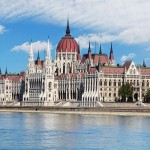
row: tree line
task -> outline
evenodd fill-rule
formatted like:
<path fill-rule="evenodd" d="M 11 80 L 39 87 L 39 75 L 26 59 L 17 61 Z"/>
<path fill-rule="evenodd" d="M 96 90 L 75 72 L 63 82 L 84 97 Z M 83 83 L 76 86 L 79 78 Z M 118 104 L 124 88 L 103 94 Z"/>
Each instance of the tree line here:
<path fill-rule="evenodd" d="M 116 101 L 125 102 L 133 102 L 133 99 L 135 99 L 135 101 L 138 101 L 139 99 L 138 93 L 135 93 L 133 96 L 133 91 L 134 91 L 133 87 L 128 83 L 126 83 L 122 85 L 119 89 L 118 94 L 120 98 Z M 150 89 L 148 89 L 144 97 L 144 100 L 141 101 L 145 102 L 150 102 Z"/>

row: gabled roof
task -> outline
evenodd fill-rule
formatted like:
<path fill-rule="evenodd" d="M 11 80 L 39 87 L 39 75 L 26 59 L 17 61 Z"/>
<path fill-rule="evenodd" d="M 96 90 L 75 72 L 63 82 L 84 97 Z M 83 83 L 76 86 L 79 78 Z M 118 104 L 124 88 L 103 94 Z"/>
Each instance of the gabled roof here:
<path fill-rule="evenodd" d="M 98 63 L 100 59 L 101 64 L 108 64 L 108 59 L 107 55 L 103 54 L 94 54 L 92 55 L 93 61 L 94 63 Z"/>
<path fill-rule="evenodd" d="M 133 61 L 126 61 L 123 65 L 124 69 L 126 66 L 127 71 L 130 66 L 132 62 Z"/>

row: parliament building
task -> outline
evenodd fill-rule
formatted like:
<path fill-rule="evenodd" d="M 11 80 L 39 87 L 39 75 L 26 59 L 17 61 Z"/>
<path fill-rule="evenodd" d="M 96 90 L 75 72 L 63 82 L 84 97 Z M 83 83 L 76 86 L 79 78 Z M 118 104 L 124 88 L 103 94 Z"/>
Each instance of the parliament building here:
<path fill-rule="evenodd" d="M 92 54 L 91 50 L 91 46 L 90 41 L 87 49 L 87 53 L 81 57 L 81 50 L 79 45 L 75 39 L 71 36 L 69 24 L 69 20 L 67 21 L 66 34 L 60 41 L 57 46 L 56 51 L 56 55 L 54 60 L 52 60 L 51 53 L 49 37 L 48 39 L 46 52 L 45 59 L 41 61 L 39 52 L 36 61 L 34 58 L 32 43 L 31 44 L 28 63 L 28 68 L 25 73 L 21 73 L 17 75 L 11 75 L 6 72 L 5 71 L 5 75 L 0 75 L 0 101 L 4 103 L 5 102 L 14 100 L 17 101 L 21 101 L 22 106 L 54 106 L 55 104 L 67 106 L 67 102 L 73 102 L 79 104 L 78 106 L 83 106 L 93 107 L 99 104 L 100 106 L 100 102 L 117 102 L 121 100 L 118 94 L 118 90 L 124 83 L 128 83 L 132 85 L 134 90 L 133 96 L 132 96 L 125 101 L 135 102 L 135 96 L 139 101 L 143 101 L 145 95 L 147 91 L 150 87 L 150 68 L 146 67 L 144 60 L 142 65 L 137 65 L 132 61 L 127 61 L 122 65 L 116 65 L 114 56 L 112 42 L 110 45 L 110 51 L 109 55 L 104 54 L 100 44 L 99 53 Z"/>

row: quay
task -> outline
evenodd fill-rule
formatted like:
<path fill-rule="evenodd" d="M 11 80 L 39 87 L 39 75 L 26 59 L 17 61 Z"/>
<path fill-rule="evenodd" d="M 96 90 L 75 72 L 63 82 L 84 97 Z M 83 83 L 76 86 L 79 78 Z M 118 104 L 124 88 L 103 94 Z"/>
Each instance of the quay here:
<path fill-rule="evenodd" d="M 45 113 L 68 114 L 86 114 L 90 115 L 94 114 L 104 115 L 115 115 L 132 116 L 149 116 L 150 118 L 150 108 L 149 106 L 139 107 L 123 107 L 122 105 L 119 107 L 114 107 L 112 104 L 112 107 L 59 107 L 49 106 L 45 107 L 39 106 L 0 106 L 0 112 L 17 112 L 34 113 Z"/>

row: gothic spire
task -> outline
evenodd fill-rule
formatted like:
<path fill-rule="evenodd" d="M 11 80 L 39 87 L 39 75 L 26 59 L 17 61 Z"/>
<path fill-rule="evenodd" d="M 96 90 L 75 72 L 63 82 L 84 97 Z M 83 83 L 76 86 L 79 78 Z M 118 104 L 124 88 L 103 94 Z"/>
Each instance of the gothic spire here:
<path fill-rule="evenodd" d="M 2 74 L 1 69 L 0 67 L 0 76 Z"/>
<path fill-rule="evenodd" d="M 34 58 L 33 54 L 32 41 L 32 40 L 31 38 L 30 47 L 29 58 L 29 62 L 34 61 L 34 59 L 33 56 Z"/>
<path fill-rule="evenodd" d="M 37 60 L 41 60 L 40 59 L 39 49 L 38 52 Z"/>
<path fill-rule="evenodd" d="M 46 53 L 46 59 L 51 59 L 51 53 L 50 44 L 49 35 L 48 37 L 48 43 Z"/>
<path fill-rule="evenodd" d="M 99 54 L 102 54 L 101 43 L 100 45 L 100 49 Z"/>
<path fill-rule="evenodd" d="M 143 67 L 146 67 L 146 64 L 144 59 L 143 62 Z"/>
<path fill-rule="evenodd" d="M 80 44 L 78 42 L 78 49 L 80 55 Z"/>
<path fill-rule="evenodd" d="M 89 43 L 88 54 L 90 52 L 91 53 L 90 40 Z"/>
<path fill-rule="evenodd" d="M 111 43 L 110 53 L 109 60 L 113 61 L 111 60 L 114 60 L 113 50 L 112 45 L 112 41 Z"/>
<path fill-rule="evenodd" d="M 70 36 L 70 31 L 69 22 L 69 18 L 68 16 L 67 23 L 66 32 L 66 36 Z"/>
<path fill-rule="evenodd" d="M 112 42 L 111 43 L 110 53 L 113 53 Z"/>
<path fill-rule="evenodd" d="M 5 75 L 8 75 L 7 67 L 6 66 Z"/>

